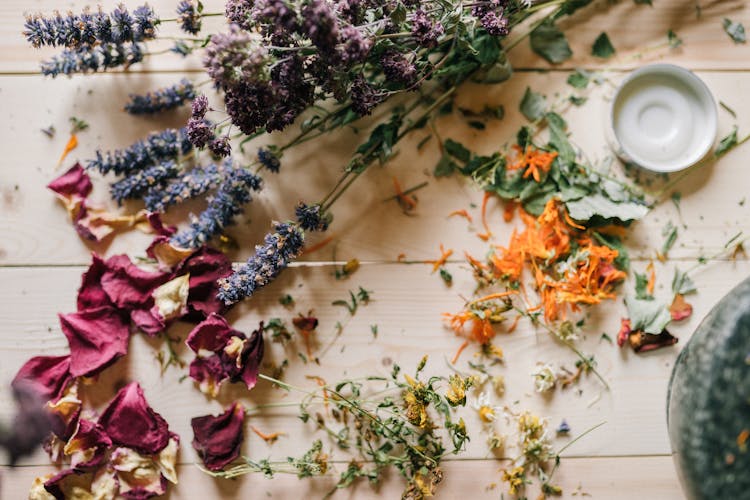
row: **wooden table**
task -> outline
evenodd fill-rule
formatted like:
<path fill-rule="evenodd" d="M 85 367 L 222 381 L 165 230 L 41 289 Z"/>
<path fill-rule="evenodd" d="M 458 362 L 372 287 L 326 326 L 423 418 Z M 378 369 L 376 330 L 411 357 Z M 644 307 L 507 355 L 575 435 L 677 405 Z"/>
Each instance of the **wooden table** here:
<path fill-rule="evenodd" d="M 252 331 L 260 320 L 313 310 L 320 320 L 317 351 L 321 365 L 302 363 L 295 350 L 273 345 L 266 360 L 291 359 L 286 380 L 311 387 L 309 374 L 332 381 L 344 376 L 389 372 L 391 362 L 412 368 L 424 354 L 430 354 L 432 369 L 442 372 L 461 341 L 442 324 L 441 312 L 458 310 L 473 288 L 470 273 L 460 259 L 449 264 L 455 283 L 448 288 L 429 266 L 396 264 L 399 253 L 412 260 L 436 259 L 441 242 L 461 256 L 465 250 L 480 256 L 488 249 L 462 218 L 448 218 L 450 211 L 466 208 L 477 217 L 481 193 L 459 178 L 435 179 L 430 175 L 439 155 L 434 140 L 419 152 L 415 146 L 427 133 L 416 133 L 387 167 L 371 169 L 335 209 L 334 242 L 285 272 L 276 283 L 231 313 L 230 320 L 242 331 Z M 45 186 L 58 172 L 55 165 L 67 139 L 68 117 L 77 116 L 92 124 L 69 158 L 89 159 L 97 147 L 123 147 L 155 127 L 180 125 L 186 116 L 180 113 L 154 121 L 129 116 L 120 111 L 127 95 L 177 81 L 184 72 L 195 81 L 203 80 L 196 58 L 156 57 L 129 72 L 49 80 L 37 75 L 37 61 L 50 52 L 31 50 L 20 35 L 24 10 L 81 9 L 83 1 L 4 0 L 0 6 L 0 81 L 2 165 L 0 185 L 0 420 L 7 421 L 13 411 L 8 383 L 29 356 L 68 352 L 55 314 L 74 310 L 75 292 L 91 251 L 143 255 L 149 236 L 135 232 L 116 237 L 110 245 L 89 248 L 74 234 L 65 212 Z M 694 276 L 700 293 L 690 299 L 696 312 L 672 330 L 680 339 L 678 346 L 639 356 L 600 340 L 602 331 L 614 338 L 625 306 L 619 300 L 591 310 L 581 348 L 594 355 L 612 390 L 606 393 L 592 376 L 577 387 L 542 397 L 534 392 L 530 373 L 538 360 L 571 366 L 575 359 L 550 338 L 523 321 L 515 333 L 498 338 L 507 362 L 496 371 L 507 378 L 507 395 L 496 404 L 535 411 L 548 418 L 553 429 L 564 417 L 573 428 L 572 437 L 601 422 L 607 423 L 566 450 L 557 478 L 567 498 L 580 498 L 584 492 L 601 499 L 682 499 L 666 434 L 665 399 L 668 380 L 676 355 L 709 307 L 750 272 L 746 258 L 712 260 Z M 722 30 L 721 19 L 728 17 L 750 26 L 750 10 L 743 1 L 655 0 L 652 8 L 625 0 L 613 5 L 601 0 L 563 23 L 575 55 L 561 66 L 550 67 L 522 43 L 511 53 L 516 75 L 500 86 L 467 86 L 458 97 L 459 105 L 480 110 L 484 104 L 503 104 L 507 115 L 478 132 L 456 117 L 438 120 L 439 134 L 461 140 L 481 152 L 489 152 L 510 141 L 522 121 L 517 106 L 526 87 L 551 96 L 571 92 L 565 81 L 575 67 L 605 70 L 606 81 L 592 90 L 585 105 L 565 112 L 574 141 L 590 159 L 609 157 L 602 126 L 608 100 L 617 81 L 630 69 L 652 61 L 671 61 L 696 71 L 721 101 L 737 112 L 736 118 L 719 109 L 720 135 L 726 134 L 735 123 L 746 133 L 750 114 L 750 59 L 747 45 L 735 45 Z M 232 482 L 214 480 L 196 469 L 189 418 L 214 413 L 237 396 L 249 405 L 293 398 L 262 383 L 250 394 L 232 389 L 216 401 L 207 399 L 188 381 L 178 381 L 185 371 L 171 367 L 162 375 L 155 355 L 162 345 L 134 334 L 130 354 L 100 376 L 101 397 L 91 403 L 101 409 L 118 385 L 135 377 L 144 386 L 148 400 L 182 438 L 178 485 L 169 498 L 278 498 L 321 497 L 334 479 L 303 480 L 280 476 L 271 481 L 254 474 Z M 657 264 L 657 294 L 667 294 L 674 266 L 690 267 L 699 256 L 715 254 L 736 232 L 750 230 L 748 150 L 746 146 L 691 174 L 674 188 L 682 194 L 680 209 L 667 200 L 631 229 L 628 241 L 635 270 L 642 272 L 663 241 L 661 229 L 671 219 L 681 232 L 667 262 Z M 231 258 L 243 261 L 268 228 L 270 219 L 287 219 L 298 199 L 313 200 L 325 192 L 359 139 L 349 132 L 298 148 L 285 158 L 282 170 L 231 232 L 243 248 Z M 448 461 L 438 498 L 499 498 L 504 489 L 498 470 L 502 463 L 489 456 L 474 413 L 465 411 L 474 438 L 462 458 Z M 249 432 L 243 451 L 254 458 L 299 455 L 316 434 L 289 409 L 250 416 L 250 422 L 262 430 L 288 433 L 272 446 Z M 41 451 L 12 470 L 3 464 L 1 499 L 24 498 L 33 478 L 53 470 Z M 381 201 L 391 195 L 394 175 L 407 187 L 427 180 L 414 215 L 404 215 L 396 203 Z M 374 301 L 349 320 L 347 311 L 330 303 L 360 286 L 374 291 Z M 604 63 L 589 56 L 592 41 L 606 30 L 618 52 Z M 491 202 L 488 213 L 497 243 L 505 242 L 517 221 L 503 223 L 500 206 Z M 362 268 L 347 280 L 334 280 L 334 267 L 351 258 L 362 260 Z M 374 498 L 378 495 L 365 485 L 338 493 L 335 498 Z M 397 499 L 402 485 L 398 479 L 387 481 L 379 495 Z M 669 28 L 685 41 L 678 50 L 665 47 Z M 297 305 L 291 312 L 277 303 L 283 293 L 293 294 Z M 174 1 L 158 0 L 150 3 L 168 18 Z M 106 200 L 106 184 L 96 181 L 95 197 Z M 59 132 L 50 140 L 39 130 L 53 124 Z M 207 12 L 220 9 L 219 0 L 205 1 Z M 335 338 L 335 322 L 345 323 L 342 336 Z M 474 352 L 472 346 L 463 356 L 464 365 Z M 369 325 L 379 325 L 374 339 Z M 184 338 L 187 326 L 175 331 Z"/>

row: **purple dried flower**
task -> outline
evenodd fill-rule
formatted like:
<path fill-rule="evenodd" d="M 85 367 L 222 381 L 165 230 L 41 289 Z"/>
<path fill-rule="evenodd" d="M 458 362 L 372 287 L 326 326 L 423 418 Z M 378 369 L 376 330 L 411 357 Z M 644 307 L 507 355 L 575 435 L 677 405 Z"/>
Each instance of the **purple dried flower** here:
<path fill-rule="evenodd" d="M 419 45 L 428 48 L 432 48 L 436 46 L 440 37 L 444 34 L 444 29 L 441 23 L 431 19 L 423 10 L 419 9 L 414 14 L 412 21 L 412 36 Z"/>
<path fill-rule="evenodd" d="M 70 75 L 76 73 L 85 73 L 102 71 L 120 66 L 127 68 L 131 65 L 142 61 L 144 53 L 140 44 L 104 44 L 95 46 L 85 46 L 75 49 L 65 49 L 59 54 L 41 63 L 41 73 L 54 78 L 60 74 Z"/>
<path fill-rule="evenodd" d="M 183 128 L 178 130 L 172 129 L 166 129 L 160 132 L 151 134 L 144 139 L 136 142 L 127 148 L 103 154 L 100 150 L 96 152 L 97 158 L 88 162 L 87 168 L 96 169 L 103 174 L 112 172 L 118 175 L 130 173 L 152 165 L 175 159 L 181 154 L 187 154 L 193 147 L 187 137 L 186 130 Z"/>
<path fill-rule="evenodd" d="M 394 50 L 389 50 L 381 56 L 380 64 L 388 81 L 402 84 L 408 86 L 414 83 L 416 79 L 417 73 L 415 65 L 411 62 L 402 54 Z"/>
<path fill-rule="evenodd" d="M 229 22 L 237 25 L 241 28 L 248 31 L 252 29 L 251 13 L 254 5 L 254 0 L 227 0 L 225 10 L 225 15 Z"/>
<path fill-rule="evenodd" d="M 334 13 L 329 6 L 327 0 L 309 0 L 302 10 L 303 20 L 301 30 L 323 54 L 333 54 L 338 41 L 338 22 Z"/>
<path fill-rule="evenodd" d="M 362 0 L 339 0 L 336 6 L 336 10 L 340 17 L 345 20 L 354 25 L 360 25 L 364 20 L 364 5 Z"/>
<path fill-rule="evenodd" d="M 189 171 L 180 174 L 165 185 L 150 188 L 143 198 L 147 209 L 152 212 L 164 212 L 168 207 L 200 195 L 217 186 L 221 180 L 221 170 L 214 164 L 210 164 L 204 167 L 197 167 Z"/>
<path fill-rule="evenodd" d="M 213 123 L 208 120 L 195 118 L 191 117 L 188 121 L 186 129 L 187 136 L 192 145 L 198 148 L 202 148 L 215 138 Z"/>
<path fill-rule="evenodd" d="M 156 32 L 155 26 L 160 22 L 152 8 L 146 4 L 142 6 L 138 7 L 133 11 L 132 40 L 138 42 L 155 38 Z"/>
<path fill-rule="evenodd" d="M 127 199 L 137 198 L 151 188 L 162 185 L 168 180 L 174 177 L 178 174 L 179 170 L 176 164 L 172 161 L 167 161 L 161 164 L 149 167 L 143 170 L 133 173 L 127 177 L 113 183 L 110 190 L 112 198 L 120 204 Z"/>
<path fill-rule="evenodd" d="M 219 280 L 219 292 L 218 296 L 225 304 L 230 305 L 254 294 L 257 290 L 270 282 L 293 260 L 300 254 L 304 243 L 304 232 L 297 224 L 274 222 L 274 232 L 266 235 L 262 246 L 257 246 L 255 255 L 228 277 Z"/>
<path fill-rule="evenodd" d="M 508 20 L 504 15 L 504 9 L 501 0 L 489 0 L 485 2 L 475 5 L 472 9 L 472 15 L 480 20 L 482 27 L 492 36 L 505 36 L 509 33 Z"/>
<path fill-rule="evenodd" d="M 350 91 L 350 96 L 352 108 L 359 116 L 365 116 L 371 114 L 372 110 L 383 100 L 384 95 L 378 91 L 364 79 L 361 75 L 357 75 L 354 79 Z"/>
<path fill-rule="evenodd" d="M 228 88 L 239 83 L 263 81 L 268 79 L 267 71 L 269 60 L 267 51 L 254 40 L 250 34 L 241 30 L 235 25 L 231 25 L 229 33 L 212 34 L 211 41 L 206 48 L 203 62 L 208 74 L 218 87 Z"/>
<path fill-rule="evenodd" d="M 216 156 L 220 158 L 228 157 L 231 153 L 231 145 L 229 141 L 229 137 L 225 135 L 214 139 L 208 144 L 208 149 Z"/>
<path fill-rule="evenodd" d="M 269 39 L 273 45 L 288 45 L 292 34 L 298 32 L 300 28 L 300 24 L 297 12 L 283 0 L 256 0 L 252 14 L 252 18 L 255 23 L 261 27 L 261 33 Z"/>
<path fill-rule="evenodd" d="M 198 12 L 197 5 L 195 0 L 181 0 L 178 4 L 176 11 L 178 21 L 182 30 L 190 34 L 197 34 L 200 32 L 202 25 L 202 21 L 200 13 Z"/>
<path fill-rule="evenodd" d="M 271 86 L 267 83 L 240 82 L 236 85 L 226 88 L 224 97 L 226 110 L 233 124 L 239 128 L 244 134 L 251 135 L 256 132 L 258 128 L 265 126 L 267 122 L 274 112 L 274 96 Z"/>
<path fill-rule="evenodd" d="M 269 149 L 264 148 L 260 148 L 257 154 L 258 160 L 264 168 L 274 173 L 278 173 L 280 169 L 281 164 L 279 159 L 275 153 Z"/>
<path fill-rule="evenodd" d="M 330 215 L 322 213 L 322 208 L 320 204 L 308 205 L 302 202 L 300 202 L 295 209 L 296 218 L 301 228 L 307 231 L 326 231 L 331 221 Z"/>
<path fill-rule="evenodd" d="M 243 205 L 251 201 L 250 190 L 257 191 L 261 189 L 262 179 L 245 168 L 232 168 L 226 176 L 215 195 L 209 198 L 207 208 L 197 217 L 193 216 L 189 227 L 173 236 L 170 241 L 178 247 L 187 248 L 197 248 L 206 243 L 209 239 L 223 231 L 225 227 L 231 224 L 233 218 L 243 210 Z"/>
<path fill-rule="evenodd" d="M 185 57 L 193 52 L 193 48 L 185 43 L 184 41 L 178 40 L 174 44 L 169 50 L 171 52 Z"/>
<path fill-rule="evenodd" d="M 149 114 L 153 114 L 172 109 L 182 106 L 186 102 L 192 100 L 196 97 L 195 89 L 192 83 L 186 79 L 182 79 L 179 83 L 150 92 L 143 95 L 130 94 L 130 102 L 126 104 L 124 110 L 133 115 Z"/>
<path fill-rule="evenodd" d="M 193 99 L 191 111 L 192 111 L 192 117 L 198 119 L 203 119 L 208 111 L 209 107 L 208 99 L 203 93 Z"/>
<path fill-rule="evenodd" d="M 314 86 L 305 79 L 303 63 L 301 59 L 292 57 L 276 65 L 272 71 L 272 88 L 274 92 L 274 107 L 266 122 L 266 131 L 282 130 L 289 125 L 310 105 L 314 102 Z"/>
<path fill-rule="evenodd" d="M 350 65 L 363 61 L 367 56 L 372 46 L 372 40 L 364 37 L 360 31 L 355 26 L 346 26 L 340 30 L 340 38 L 342 45 L 340 52 L 341 61 L 345 64 Z"/>
<path fill-rule="evenodd" d="M 114 43 L 122 43 L 133 39 L 134 30 L 133 27 L 134 20 L 128 11 L 126 7 L 121 4 L 111 13 L 112 25 L 112 38 Z"/>

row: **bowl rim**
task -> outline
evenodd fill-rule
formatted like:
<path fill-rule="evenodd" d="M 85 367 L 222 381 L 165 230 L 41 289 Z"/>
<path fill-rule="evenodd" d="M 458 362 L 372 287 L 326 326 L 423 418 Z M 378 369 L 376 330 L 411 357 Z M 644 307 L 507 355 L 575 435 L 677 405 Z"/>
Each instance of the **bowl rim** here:
<path fill-rule="evenodd" d="M 617 146 L 627 157 L 627 161 L 647 170 L 659 173 L 669 173 L 684 170 L 700 162 L 713 149 L 718 133 L 718 106 L 715 97 L 705 82 L 692 71 L 684 67 L 670 63 L 653 63 L 641 67 L 633 71 L 619 83 L 609 106 L 609 126 Z M 705 109 L 708 115 L 708 121 L 703 128 L 705 132 L 705 137 L 709 138 L 705 146 L 685 163 L 676 163 L 672 166 L 666 166 L 660 163 L 651 161 L 625 147 L 618 136 L 614 121 L 614 111 L 623 90 L 633 81 L 650 75 L 666 75 L 677 79 L 687 85 L 698 93 L 701 106 Z"/>

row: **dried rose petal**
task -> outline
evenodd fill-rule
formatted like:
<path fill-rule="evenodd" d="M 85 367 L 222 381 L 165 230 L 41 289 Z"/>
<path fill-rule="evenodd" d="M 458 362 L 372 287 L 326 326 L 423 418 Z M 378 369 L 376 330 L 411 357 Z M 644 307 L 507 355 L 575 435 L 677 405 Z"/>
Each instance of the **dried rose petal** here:
<path fill-rule="evenodd" d="M 81 473 L 73 469 L 66 469 L 54 475 L 49 475 L 42 478 L 37 478 L 32 486 L 29 498 L 34 500 L 41 499 L 45 500 L 49 497 L 43 496 L 37 485 L 43 481 L 43 488 L 58 500 L 101 499 L 116 498 L 118 486 L 114 477 L 105 467 L 93 473 Z"/>
<path fill-rule="evenodd" d="M 112 301 L 117 307 L 130 310 L 135 309 L 150 308 L 153 304 L 152 294 L 153 290 L 170 279 L 170 273 L 158 272 L 151 272 L 140 268 L 133 264 L 127 255 L 116 255 L 106 261 L 107 269 L 101 279 L 101 286 Z"/>
<path fill-rule="evenodd" d="M 244 415 L 244 408 L 238 403 L 234 403 L 234 405 L 218 416 L 209 415 L 193 418 L 191 424 L 194 434 L 193 446 L 205 465 L 209 470 L 216 471 L 220 470 L 239 457 L 242 443 L 244 439 L 243 429 Z"/>
<path fill-rule="evenodd" d="M 74 377 L 85 376 L 93 376 L 127 353 L 127 349 L 129 337 L 129 325 L 119 312 L 110 306 L 104 306 L 59 316 L 62 330 L 68 340 L 70 348 L 70 372 Z"/>
<path fill-rule="evenodd" d="M 210 314 L 206 319 L 197 325 L 188 335 L 186 342 L 187 346 L 197 354 L 200 350 L 208 350 L 216 353 L 222 351 L 229 341 L 231 337 L 236 336 L 244 337 L 243 333 L 231 328 L 225 318 L 217 314 Z"/>
<path fill-rule="evenodd" d="M 179 264 L 175 271 L 176 274 L 190 273 L 190 287 L 188 299 L 188 306 L 191 319 L 199 320 L 213 313 L 222 314 L 228 309 L 218 298 L 218 280 L 228 276 L 232 273 L 231 263 L 224 253 L 209 247 L 203 246 Z"/>
<path fill-rule="evenodd" d="M 259 329 L 253 332 L 248 342 L 246 342 L 242 354 L 242 370 L 239 375 L 231 380 L 241 379 L 246 385 L 248 389 L 252 389 L 256 385 L 260 367 L 264 354 L 263 324 L 261 323 Z"/>
<path fill-rule="evenodd" d="M 159 264 L 160 269 L 168 270 L 171 269 L 194 253 L 194 249 L 186 249 L 173 246 L 170 242 L 168 235 L 160 235 L 155 238 L 147 249 L 146 254 L 150 257 L 156 260 Z"/>
<path fill-rule="evenodd" d="M 48 184 L 47 187 L 62 198 L 72 198 L 77 197 L 81 199 L 87 198 L 93 188 L 90 178 L 80 163 L 77 163 L 63 174 Z"/>
<path fill-rule="evenodd" d="M 120 215 L 111 213 L 104 209 L 91 206 L 86 199 L 81 202 L 81 208 L 76 215 L 71 212 L 71 216 L 76 230 L 82 238 L 95 242 L 100 242 L 115 232 L 135 228 L 142 230 L 145 232 L 151 232 L 151 227 L 147 220 L 147 212 L 142 210 L 132 215 Z"/>
<path fill-rule="evenodd" d="M 143 332 L 152 337 L 165 330 L 166 328 L 166 324 L 162 318 L 155 314 L 152 307 L 152 309 L 138 309 L 131 311 L 130 317 L 133 323 Z"/>
<path fill-rule="evenodd" d="M 215 397 L 217 396 L 221 383 L 229 377 L 219 355 L 214 355 L 207 357 L 196 357 L 191 363 L 189 367 L 189 376 L 198 383 L 199 389 L 205 394 Z"/>
<path fill-rule="evenodd" d="M 621 318 L 621 327 L 618 333 L 617 338 L 617 343 L 619 347 L 622 347 L 628 339 L 632 331 L 630 319 L 625 318 Z"/>
<path fill-rule="evenodd" d="M 112 302 L 102 287 L 101 282 L 102 277 L 108 268 L 106 262 L 96 254 L 92 252 L 92 261 L 88 269 L 82 276 L 81 285 L 78 291 L 77 304 L 78 311 L 80 310 L 107 305 L 112 305 Z"/>
<path fill-rule="evenodd" d="M 649 334 L 639 331 L 631 333 L 628 339 L 630 345 L 636 353 L 639 353 L 651 351 L 676 344 L 679 340 L 670 334 L 666 329 L 661 334 L 655 335 Z"/>
<path fill-rule="evenodd" d="M 70 385 L 62 396 L 54 401 L 49 401 L 46 406 L 47 410 L 58 419 L 53 430 L 54 434 L 65 440 L 69 439 L 72 436 L 76 429 L 82 406 L 82 402 L 78 396 L 78 384 L 77 382 Z"/>
<path fill-rule="evenodd" d="M 691 316 L 693 311 L 692 305 L 686 302 L 682 294 L 676 294 L 672 303 L 669 309 L 673 320 L 678 321 L 685 319 Z"/>
<path fill-rule="evenodd" d="M 98 422 L 116 445 L 127 447 L 144 454 L 154 454 L 159 452 L 167 446 L 170 436 L 167 422 L 149 406 L 145 399 L 142 388 L 137 382 L 132 382 L 119 391 L 101 415 Z"/>
<path fill-rule="evenodd" d="M 19 370 L 11 383 L 14 390 L 18 390 L 21 384 L 37 393 L 40 399 L 46 401 L 55 400 L 61 397 L 67 387 L 73 380 L 70 370 L 71 361 L 69 355 L 62 356 L 39 356 L 31 358 Z"/>
<path fill-rule="evenodd" d="M 103 463 L 109 448 L 112 444 L 111 440 L 100 425 L 87 419 L 79 419 L 77 428 L 74 434 L 68 441 L 64 448 L 65 455 L 71 456 L 71 464 L 74 469 L 79 470 L 96 467 Z"/>
<path fill-rule="evenodd" d="M 187 306 L 190 278 L 190 274 L 186 274 L 177 277 L 156 288 L 152 294 L 154 301 L 154 305 L 151 311 L 153 315 L 160 318 L 166 322 L 180 317 L 187 313 Z"/>
<path fill-rule="evenodd" d="M 157 212 L 149 212 L 146 216 L 148 222 L 153 230 L 158 236 L 163 237 L 168 237 L 174 234 L 178 229 L 174 226 L 165 225 L 161 217 L 161 214 Z"/>

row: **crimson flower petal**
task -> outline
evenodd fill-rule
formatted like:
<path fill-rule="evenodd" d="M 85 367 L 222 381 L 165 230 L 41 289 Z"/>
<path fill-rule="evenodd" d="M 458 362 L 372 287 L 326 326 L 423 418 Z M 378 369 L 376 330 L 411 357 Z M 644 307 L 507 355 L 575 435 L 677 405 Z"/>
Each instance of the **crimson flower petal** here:
<path fill-rule="evenodd" d="M 693 309 L 692 305 L 686 302 L 682 294 L 676 294 L 672 303 L 669 309 L 673 321 L 680 321 L 686 319 L 692 315 Z"/>
<path fill-rule="evenodd" d="M 190 349 L 197 353 L 203 349 L 210 351 L 217 352 L 222 351 L 232 337 L 235 336 L 245 338 L 244 334 L 230 327 L 225 318 L 217 314 L 210 314 L 207 318 L 196 326 L 188 335 L 186 343 Z"/>
<path fill-rule="evenodd" d="M 153 272 L 142 269 L 133 264 L 127 255 L 116 255 L 106 261 L 107 269 L 101 279 L 101 286 L 112 301 L 117 307 L 130 310 L 134 309 L 151 308 L 152 293 L 155 288 L 169 280 L 171 273 L 161 272 Z"/>
<path fill-rule="evenodd" d="M 244 439 L 243 431 L 244 409 L 239 403 L 235 404 L 217 417 L 209 415 L 193 418 L 191 424 L 194 434 L 193 446 L 205 465 L 209 470 L 216 471 L 220 470 L 239 457 L 242 443 Z"/>
<path fill-rule="evenodd" d="M 644 332 L 638 331 L 631 333 L 629 340 L 630 345 L 636 353 L 644 353 L 673 345 L 677 343 L 678 339 L 672 335 L 667 330 L 663 330 L 660 334 L 656 335 L 650 334 Z"/>
<path fill-rule="evenodd" d="M 149 309 L 138 309 L 131 311 L 130 317 L 134 324 L 143 332 L 150 336 L 155 336 L 160 332 L 166 330 L 166 324 L 154 308 Z"/>
<path fill-rule="evenodd" d="M 144 396 L 142 388 L 137 382 L 132 382 L 119 391 L 101 415 L 98 422 L 110 437 L 115 444 L 127 447 L 144 454 L 154 454 L 159 452 L 167 446 L 170 436 L 167 422 L 149 406 Z"/>
<path fill-rule="evenodd" d="M 242 370 L 238 377 L 233 378 L 233 380 L 240 379 L 245 383 L 248 389 L 252 389 L 256 385 L 260 367 L 264 354 L 263 323 L 259 329 L 253 332 L 248 342 L 246 342 L 242 355 Z"/>
<path fill-rule="evenodd" d="M 81 285 L 78 291 L 77 304 L 78 310 L 87 309 L 107 305 L 113 305 L 111 301 L 101 285 L 101 280 L 107 268 L 105 261 L 100 257 L 92 252 L 92 261 L 88 269 L 82 276 Z"/>
<path fill-rule="evenodd" d="M 230 275 L 232 271 L 231 263 L 223 252 L 209 247 L 203 246 L 179 264 L 175 270 L 176 274 L 190 273 L 190 284 L 188 300 L 189 318 L 199 320 L 213 313 L 220 314 L 224 313 L 227 308 L 222 300 L 218 300 L 218 280 Z"/>
<path fill-rule="evenodd" d="M 149 212 L 146 217 L 149 223 L 153 229 L 156 234 L 163 237 L 168 237 L 174 234 L 178 229 L 174 226 L 165 225 L 162 219 L 160 214 L 157 212 Z"/>
<path fill-rule="evenodd" d="M 70 372 L 71 360 L 70 354 L 62 356 L 39 356 L 31 358 L 19 370 L 11 383 L 12 388 L 16 391 L 23 389 L 33 391 L 38 394 L 39 398 L 45 401 L 56 400 L 61 397 L 68 385 L 72 382 L 73 378 Z"/>
<path fill-rule="evenodd" d="M 109 306 L 104 306 L 59 316 L 62 330 L 68 340 L 70 348 L 70 372 L 74 377 L 95 375 L 127 353 L 127 348 L 129 337 L 129 325 L 117 310 Z"/>
<path fill-rule="evenodd" d="M 93 187 L 89 177 L 80 163 L 77 163 L 63 174 L 48 184 L 47 187 L 54 192 L 62 197 L 68 198 L 77 197 L 81 199 L 86 199 L 91 192 Z"/>
<path fill-rule="evenodd" d="M 621 327 L 618 333 L 617 338 L 617 343 L 620 348 L 625 344 L 629 337 L 632 331 L 631 323 L 630 319 L 626 318 L 621 318 Z"/>
<path fill-rule="evenodd" d="M 191 363 L 189 369 L 189 376 L 198 383 L 200 390 L 205 393 L 214 396 L 218 395 L 219 384 L 229 377 L 219 355 L 214 355 L 207 357 L 196 357 Z"/>
<path fill-rule="evenodd" d="M 99 466 L 104 462 L 108 450 L 112 445 L 112 441 L 99 424 L 89 420 L 82 418 L 78 420 L 78 426 L 75 432 L 65 446 L 64 451 L 66 455 L 72 455 L 72 467 L 77 470 L 82 470 Z"/>

